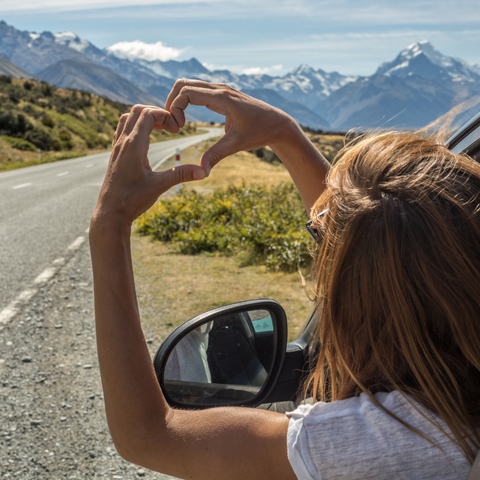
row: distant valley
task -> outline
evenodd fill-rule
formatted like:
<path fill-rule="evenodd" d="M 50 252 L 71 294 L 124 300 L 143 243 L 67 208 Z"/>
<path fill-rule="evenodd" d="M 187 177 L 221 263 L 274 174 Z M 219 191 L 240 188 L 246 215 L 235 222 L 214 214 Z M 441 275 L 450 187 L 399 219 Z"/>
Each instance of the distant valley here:
<path fill-rule="evenodd" d="M 195 58 L 185 61 L 149 61 L 139 58 L 120 58 L 108 49 L 101 49 L 71 32 L 53 34 L 49 32 L 37 33 L 20 31 L 2 21 L 0 29 L 0 72 L 14 77 L 35 77 L 60 87 L 84 90 L 127 104 L 148 103 L 163 105 L 170 89 L 177 78 L 186 77 L 225 83 L 286 111 L 302 125 L 322 130 L 347 130 L 353 128 L 417 128 L 425 126 L 450 110 L 453 106 L 480 94 L 480 66 L 468 64 L 462 60 L 443 55 L 426 41 L 412 44 L 399 53 L 396 58 L 379 66 L 375 74 L 365 77 L 349 76 L 301 65 L 283 76 L 237 74 L 227 70 L 209 70 Z M 223 121 L 223 117 L 202 107 L 189 106 L 189 120 L 212 121 Z"/>

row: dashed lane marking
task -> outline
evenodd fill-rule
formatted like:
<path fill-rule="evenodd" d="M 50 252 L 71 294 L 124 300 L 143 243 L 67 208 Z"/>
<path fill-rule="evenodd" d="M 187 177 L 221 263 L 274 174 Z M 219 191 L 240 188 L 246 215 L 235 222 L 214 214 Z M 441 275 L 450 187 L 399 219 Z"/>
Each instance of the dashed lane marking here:
<path fill-rule="evenodd" d="M 69 251 L 73 251 L 78 250 L 79 247 L 84 243 L 85 239 L 85 237 L 81 236 L 79 236 L 68 248 Z"/>
<path fill-rule="evenodd" d="M 27 289 L 20 293 L 17 298 L 13 301 L 4 309 L 0 313 L 0 332 L 6 324 L 17 314 L 22 304 L 28 301 L 36 294 L 38 290 L 34 289 Z"/>
<path fill-rule="evenodd" d="M 19 189 L 32 185 L 32 183 L 30 182 L 22 184 L 15 186 L 11 188 L 15 190 L 18 189 Z"/>
<path fill-rule="evenodd" d="M 45 283 L 53 277 L 56 273 L 58 269 L 58 267 L 56 266 L 52 266 L 47 268 L 41 273 L 36 277 L 33 283 L 36 285 L 44 284 Z"/>
<path fill-rule="evenodd" d="M 23 291 L 5 308 L 0 313 L 0 331 L 2 331 L 5 325 L 18 314 L 22 306 L 26 303 L 38 292 L 38 288 L 47 283 L 50 279 L 54 277 L 58 271 L 66 262 L 66 258 L 62 257 L 56 259 L 52 262 L 52 266 L 48 267 L 33 280 L 33 288 L 29 288 Z M 68 252 L 76 252 L 85 241 L 85 236 L 80 236 L 66 248 Z"/>
<path fill-rule="evenodd" d="M 57 174 L 57 178 L 58 177 L 64 176 L 69 174 L 69 173 L 67 170 L 66 172 L 62 172 Z"/>

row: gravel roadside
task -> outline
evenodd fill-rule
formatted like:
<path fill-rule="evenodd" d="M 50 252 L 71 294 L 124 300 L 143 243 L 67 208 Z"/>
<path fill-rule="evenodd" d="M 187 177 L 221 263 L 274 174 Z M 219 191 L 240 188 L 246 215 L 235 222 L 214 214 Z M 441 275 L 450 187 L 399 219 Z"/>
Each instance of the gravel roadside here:
<path fill-rule="evenodd" d="M 146 479 L 167 480 L 173 477 L 156 473 L 128 463 L 117 454 L 110 437 L 106 420 L 95 342 L 92 277 L 88 245 L 86 242 L 49 283 L 45 285 L 0 333 L 0 469 L 0 479 L 14 478 L 24 480 L 50 479 Z M 152 355 L 162 339 L 157 338 L 149 344 Z"/>

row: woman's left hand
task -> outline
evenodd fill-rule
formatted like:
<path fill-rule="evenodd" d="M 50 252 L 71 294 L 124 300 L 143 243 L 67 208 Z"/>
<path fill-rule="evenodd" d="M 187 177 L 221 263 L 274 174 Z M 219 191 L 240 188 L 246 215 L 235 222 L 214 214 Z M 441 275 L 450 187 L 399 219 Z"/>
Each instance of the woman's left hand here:
<path fill-rule="evenodd" d="M 220 408 L 198 411 L 173 410 L 167 404 L 156 376 L 141 326 L 134 281 L 130 248 L 131 222 L 152 205 L 160 194 L 180 182 L 202 178 L 206 174 L 202 168 L 194 165 L 186 165 L 160 173 L 153 172 L 148 163 L 149 134 L 154 127 L 177 133 L 178 125 L 170 113 L 158 108 L 135 106 L 130 114 L 122 117 L 116 132 L 113 150 L 98 202 L 93 216 L 89 233 L 94 286 L 97 349 L 109 431 L 120 455 L 131 462 L 180 478 L 212 479 L 217 478 L 235 480 L 296 479 L 287 455 L 287 439 L 288 417 L 269 411 L 244 408 Z"/>
<path fill-rule="evenodd" d="M 154 204 L 158 197 L 176 184 L 205 178 L 206 174 L 203 168 L 195 165 L 184 165 L 161 172 L 152 171 L 147 156 L 150 143 L 149 136 L 153 129 L 164 129 L 169 132 L 175 133 L 179 132 L 179 126 L 173 116 L 168 112 L 160 108 L 140 105 L 135 105 L 129 114 L 122 115 L 115 133 L 114 142 L 109 164 L 96 207 L 92 218 L 108 219 L 109 223 L 113 221 L 122 226 L 127 226 Z"/>

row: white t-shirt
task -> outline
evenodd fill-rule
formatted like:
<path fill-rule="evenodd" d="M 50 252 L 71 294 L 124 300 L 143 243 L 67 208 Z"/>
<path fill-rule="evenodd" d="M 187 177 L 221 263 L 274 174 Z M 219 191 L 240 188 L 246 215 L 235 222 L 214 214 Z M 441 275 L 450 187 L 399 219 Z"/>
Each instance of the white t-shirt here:
<path fill-rule="evenodd" d="M 378 393 L 374 396 L 383 406 L 403 420 L 428 435 L 441 446 L 443 452 L 429 442 L 399 423 L 371 401 L 367 395 L 363 393 L 358 397 L 327 403 L 320 402 L 313 405 L 302 405 L 293 412 L 288 414 L 290 418 L 287 436 L 288 456 L 293 469 L 299 480 L 370 479 L 395 479 L 415 480 L 466 479 L 470 470 L 470 465 L 464 456 L 451 441 L 417 411 L 398 391 L 388 393 Z M 422 406 L 422 412 L 428 413 Z M 446 428 L 442 421 L 441 426 Z"/>

